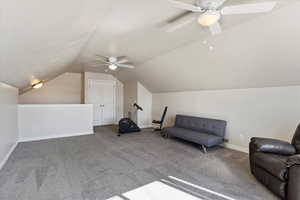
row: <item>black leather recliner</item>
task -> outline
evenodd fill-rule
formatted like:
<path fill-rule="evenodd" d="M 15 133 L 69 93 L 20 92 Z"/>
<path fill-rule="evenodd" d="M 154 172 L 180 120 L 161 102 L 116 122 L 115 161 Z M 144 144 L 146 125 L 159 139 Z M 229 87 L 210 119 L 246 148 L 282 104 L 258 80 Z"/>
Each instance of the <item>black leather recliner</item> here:
<path fill-rule="evenodd" d="M 287 142 L 279 140 L 274 139 L 262 138 L 253 137 L 249 145 L 250 159 L 250 165 L 252 174 L 262 183 L 270 190 L 282 199 L 289 200 L 300 200 L 300 124 L 299 124 L 292 140 L 291 144 Z"/>

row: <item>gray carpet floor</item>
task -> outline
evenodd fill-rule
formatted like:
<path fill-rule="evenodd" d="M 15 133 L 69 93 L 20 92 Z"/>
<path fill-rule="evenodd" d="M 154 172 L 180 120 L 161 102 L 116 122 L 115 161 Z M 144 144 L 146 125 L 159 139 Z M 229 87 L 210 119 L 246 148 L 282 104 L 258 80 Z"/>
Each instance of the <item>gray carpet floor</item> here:
<path fill-rule="evenodd" d="M 223 148 L 209 149 L 207 154 L 203 153 L 197 145 L 173 139 L 164 139 L 158 134 L 146 129 L 139 133 L 124 135 L 118 138 L 115 127 L 108 126 L 95 128 L 96 135 L 82 136 L 22 143 L 19 144 L 0 173 L 0 200 L 103 200 L 123 193 L 155 181 L 165 180 L 172 182 L 167 176 L 172 176 L 225 195 L 237 200 L 272 200 L 276 198 L 249 173 L 248 154 Z M 218 196 L 178 182 L 170 185 L 199 197 L 204 200 L 225 200 Z M 169 199 L 165 196 L 160 199 Z"/>

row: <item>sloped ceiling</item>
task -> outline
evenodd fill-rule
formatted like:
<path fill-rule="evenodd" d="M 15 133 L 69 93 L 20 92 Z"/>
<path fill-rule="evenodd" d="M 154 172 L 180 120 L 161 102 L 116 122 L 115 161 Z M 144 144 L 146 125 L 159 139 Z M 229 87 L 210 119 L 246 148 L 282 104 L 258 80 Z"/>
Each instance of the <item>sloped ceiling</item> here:
<path fill-rule="evenodd" d="M 134 79 L 141 81 L 149 89 L 154 92 L 190 90 L 273 86 L 291 84 L 300 84 L 300 80 L 295 80 L 297 49 L 299 53 L 299 30 L 297 22 L 300 5 L 296 0 L 277 0 L 278 6 L 272 13 L 266 14 L 243 16 L 225 17 L 222 21 L 224 32 L 220 35 L 213 37 L 204 29 L 195 23 L 173 33 L 166 33 L 162 22 L 182 11 L 175 8 L 166 0 L 50 0 L 29 0 L 25 1 L 9 0 L 3 0 L 0 12 L 0 29 L 1 33 L 0 42 L 0 81 L 22 88 L 26 87 L 33 79 L 50 79 L 63 72 L 68 71 L 78 72 L 87 71 L 96 71 L 103 72 L 103 68 L 91 64 L 95 58 L 95 54 L 112 55 L 127 55 L 137 66 L 135 70 L 121 69 L 113 74 L 121 80 L 126 81 Z M 248 3 L 257 1 L 228 0 L 226 4 Z M 208 45 L 214 45 L 214 51 L 208 51 Z M 204 45 L 202 40 L 207 40 L 208 44 Z"/>
<path fill-rule="evenodd" d="M 171 17 L 183 11 L 180 9 L 174 8 L 172 4 L 166 0 L 154 0 L 150 1 L 142 0 L 129 0 L 119 2 L 104 18 L 103 22 L 97 28 L 96 32 L 90 39 L 80 57 L 74 69 L 83 70 L 92 70 L 90 62 L 96 59 L 95 54 L 99 54 L 113 56 L 126 55 L 139 66 L 141 64 L 156 57 L 175 49 L 205 38 L 212 37 L 207 29 L 200 26 L 195 22 L 183 28 L 171 33 L 166 33 L 167 27 L 163 24 Z M 234 27 L 256 18 L 266 16 L 266 14 L 255 14 L 251 15 L 224 16 L 221 22 L 224 30 Z M 272 0 L 227 0 L 225 5 L 270 1 Z M 288 2 L 285 0 L 277 0 L 278 4 L 276 9 L 280 9 L 297 0 L 292 0 Z M 219 0 L 211 0 L 214 1 L 221 1 Z"/>
<path fill-rule="evenodd" d="M 0 81 L 22 88 L 30 83 L 33 79 L 46 79 L 51 78 L 65 71 L 73 62 L 79 54 L 82 48 L 96 28 L 97 23 L 99 23 L 99 19 L 109 11 L 109 0 L 101 0 L 101 3 L 97 0 L 28 0 L 24 1 L 14 0 L 2 0 L 0 10 L 0 30 L 1 34 L 0 41 Z"/>
<path fill-rule="evenodd" d="M 118 76 L 123 80 L 138 79 L 153 92 L 163 92 L 195 90 L 233 89 L 238 88 L 254 88 L 299 85 L 300 81 L 299 77 L 300 71 L 299 59 L 300 53 L 300 28 L 297 24 L 300 17 L 300 4 L 299 2 L 275 11 L 271 14 L 262 16 L 225 30 L 222 34 L 215 37 L 205 37 L 170 51 L 145 62 L 135 70 L 134 74 L 127 71 L 122 71 Z M 212 52 L 208 47 L 213 46 Z"/>

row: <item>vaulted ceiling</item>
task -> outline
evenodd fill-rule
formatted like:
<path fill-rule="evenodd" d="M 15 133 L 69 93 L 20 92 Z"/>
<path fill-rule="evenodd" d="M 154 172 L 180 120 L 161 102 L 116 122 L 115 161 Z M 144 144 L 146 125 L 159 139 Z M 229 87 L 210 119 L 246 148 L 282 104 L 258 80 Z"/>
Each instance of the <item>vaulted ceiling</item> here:
<path fill-rule="evenodd" d="M 188 90 L 213 89 L 278 86 L 283 85 L 300 84 L 296 77 L 296 72 L 300 71 L 297 65 L 298 53 L 300 49 L 300 29 L 296 21 L 300 16 L 299 12 L 300 4 L 295 0 L 277 0 L 278 4 L 276 8 L 272 13 L 255 15 L 226 17 L 222 18 L 223 34 L 212 37 L 207 30 L 194 23 L 172 33 L 167 33 L 163 22 L 182 11 L 175 8 L 166 0 L 70 0 L 29 0 L 25 1 L 9 0 L 2 0 L 2 5 L 0 11 L 0 29 L 1 33 L 0 42 L 0 81 L 22 88 L 26 87 L 35 79 L 50 79 L 65 71 L 81 72 L 86 71 L 96 71 L 103 72 L 103 68 L 90 63 L 95 60 L 95 54 L 118 56 L 125 55 L 137 65 L 136 70 L 122 69 L 114 73 L 120 80 L 126 81 L 134 79 L 141 81 L 153 92 Z M 258 2 L 260 0 L 228 0 L 225 5 L 244 3 Z M 213 51 L 208 50 L 210 45 L 214 47 Z"/>

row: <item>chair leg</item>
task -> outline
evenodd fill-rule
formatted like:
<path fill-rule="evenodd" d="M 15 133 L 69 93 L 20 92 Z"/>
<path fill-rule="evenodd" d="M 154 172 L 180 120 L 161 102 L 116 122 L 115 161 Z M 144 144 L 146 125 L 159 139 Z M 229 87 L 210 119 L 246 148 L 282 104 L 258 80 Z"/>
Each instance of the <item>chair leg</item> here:
<path fill-rule="evenodd" d="M 159 128 L 155 128 L 154 131 L 162 131 L 162 127 L 163 129 L 162 124 L 160 124 Z"/>
<path fill-rule="evenodd" d="M 202 148 L 204 153 L 207 153 L 207 150 L 205 146 L 203 145 L 201 145 Z"/>

